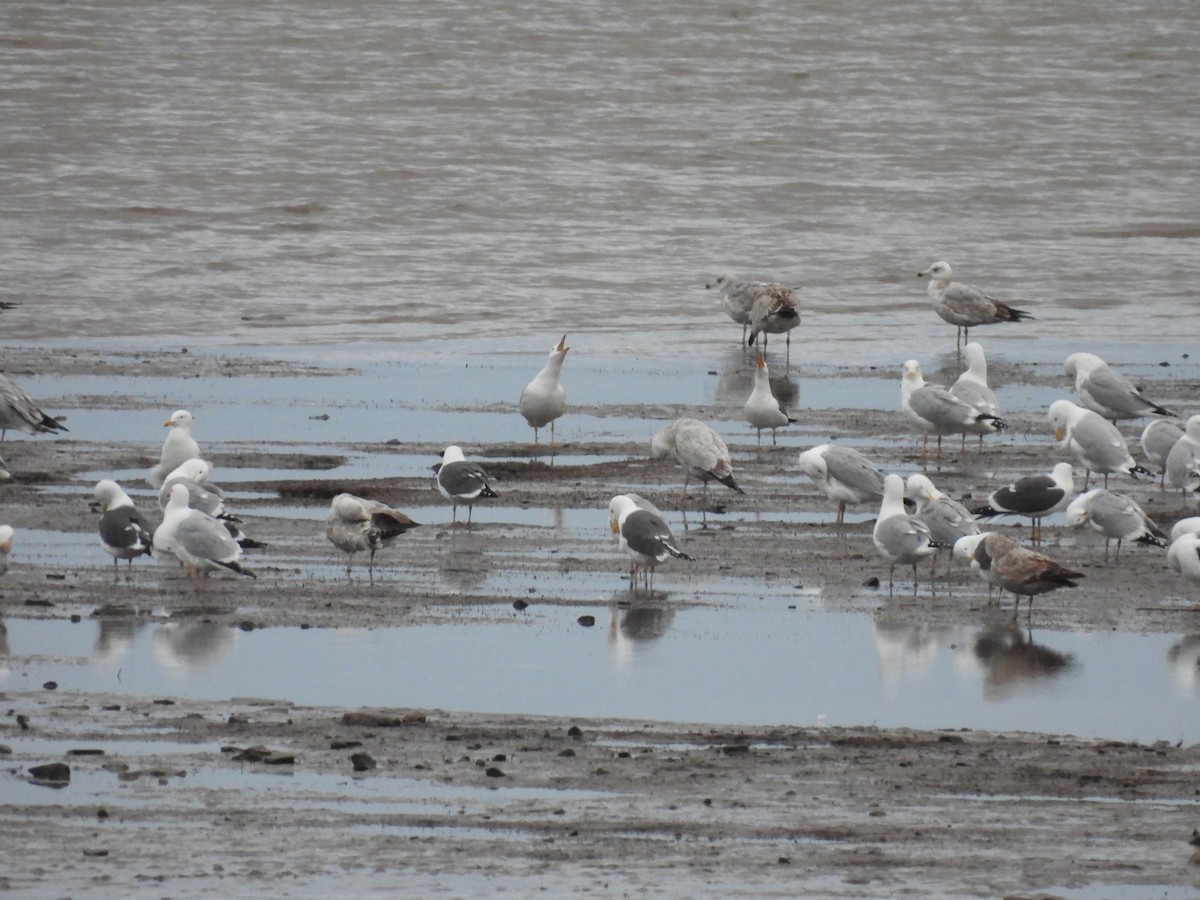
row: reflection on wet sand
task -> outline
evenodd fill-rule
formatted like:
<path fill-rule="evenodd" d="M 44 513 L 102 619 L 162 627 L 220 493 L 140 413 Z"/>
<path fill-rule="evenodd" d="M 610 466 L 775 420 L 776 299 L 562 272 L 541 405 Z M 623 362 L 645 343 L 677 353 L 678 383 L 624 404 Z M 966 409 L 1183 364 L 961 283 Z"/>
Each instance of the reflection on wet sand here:
<path fill-rule="evenodd" d="M 238 631 L 233 627 L 210 622 L 199 622 L 185 623 L 169 622 L 158 626 L 153 635 L 154 656 L 165 668 L 185 670 L 209 664 L 227 656 L 237 639 Z"/>
<path fill-rule="evenodd" d="M 668 604 L 668 593 L 659 591 L 639 591 L 632 594 L 626 589 L 613 593 L 610 603 L 609 653 L 614 662 L 621 666 L 633 665 L 639 646 L 664 637 L 674 621 L 676 610 Z"/>
<path fill-rule="evenodd" d="M 485 548 L 494 545 L 494 539 L 484 534 L 459 530 L 450 533 L 449 537 L 440 541 L 438 564 L 439 583 L 442 588 L 453 593 L 466 593 L 480 590 L 488 579 L 490 563 Z"/>
<path fill-rule="evenodd" d="M 0 621 L 0 675 L 7 675 L 10 670 L 9 662 L 10 656 L 10 651 L 7 627 Z"/>
<path fill-rule="evenodd" d="M 1023 693 L 1040 680 L 1057 677 L 1075 666 L 1074 656 L 1053 650 L 1046 646 L 1034 643 L 1031 632 L 1027 633 L 1016 627 L 998 627 L 981 632 L 974 641 L 973 652 L 984 668 L 985 674 L 983 695 L 985 699 L 1006 699 L 1016 693 Z"/>
<path fill-rule="evenodd" d="M 1184 635 L 1180 640 L 1169 648 L 1167 656 L 1170 674 L 1178 696 L 1190 697 L 1195 694 L 1197 684 L 1200 680 L 1200 634 Z"/>
<path fill-rule="evenodd" d="M 127 656 L 132 645 L 138 634 L 148 623 L 148 619 L 138 613 L 134 608 L 107 608 L 97 612 L 97 632 L 92 653 L 96 662 L 111 666 Z"/>

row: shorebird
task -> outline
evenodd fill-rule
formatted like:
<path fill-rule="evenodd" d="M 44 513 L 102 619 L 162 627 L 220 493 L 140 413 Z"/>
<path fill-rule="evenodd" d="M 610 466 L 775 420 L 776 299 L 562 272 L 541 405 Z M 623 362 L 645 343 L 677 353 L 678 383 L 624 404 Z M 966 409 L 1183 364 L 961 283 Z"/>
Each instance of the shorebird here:
<path fill-rule="evenodd" d="M 980 519 L 1001 515 L 1023 515 L 1031 520 L 1030 540 L 1037 544 L 1041 538 L 1041 519 L 1067 507 L 1073 494 L 1073 468 L 1069 463 L 1061 462 L 1055 465 L 1051 473 L 1024 476 L 1007 486 L 994 491 L 987 499 L 984 505 L 973 510 L 973 514 Z"/>
<path fill-rule="evenodd" d="M 1106 488 L 1109 474 L 1152 475 L 1149 471 L 1136 463 L 1130 454 L 1124 438 L 1117 427 L 1092 410 L 1086 410 L 1067 400 L 1056 400 L 1049 407 L 1048 418 L 1055 429 L 1055 439 L 1061 442 L 1061 447 L 1071 452 L 1087 472 L 1084 485 L 1085 491 L 1092 472 L 1103 475 Z"/>
<path fill-rule="evenodd" d="M 925 448 L 930 434 L 937 435 L 937 452 L 940 457 L 942 436 L 952 434 L 982 434 L 995 433 L 1006 428 L 1008 424 L 996 415 L 980 410 L 972 404 L 953 395 L 942 386 L 925 383 L 920 365 L 914 358 L 904 362 L 901 384 L 901 408 L 907 419 L 925 434 Z"/>
<path fill-rule="evenodd" d="M 653 506 L 635 495 L 621 494 L 613 497 L 609 504 L 611 530 L 619 536 L 619 545 L 630 557 L 630 589 L 635 587 L 639 570 L 644 570 L 646 589 L 651 588 L 656 567 L 670 557 L 690 561 L 695 559 L 679 549 L 670 528 L 664 519 Z"/>
<path fill-rule="evenodd" d="M 1144 397 L 1142 391 L 1126 378 L 1115 371 L 1100 357 L 1090 353 L 1078 352 L 1067 356 L 1064 366 L 1065 374 L 1074 379 L 1074 389 L 1084 407 L 1115 423 L 1121 419 L 1139 418 L 1147 415 L 1174 416 L 1172 412 Z"/>
<path fill-rule="evenodd" d="M 839 503 L 834 527 L 840 532 L 844 529 L 844 515 L 847 504 L 857 504 L 882 501 L 885 476 L 875 464 L 860 452 L 851 448 L 822 444 L 806 450 L 799 455 L 799 467 L 828 498 Z"/>
<path fill-rule="evenodd" d="M 921 560 L 934 554 L 941 545 L 933 540 L 928 526 L 918 518 L 906 512 L 903 501 L 904 481 L 898 474 L 888 474 L 884 480 L 884 490 L 879 514 L 872 533 L 872 539 L 878 551 L 889 563 L 889 595 L 894 589 L 894 569 L 897 564 L 911 565 L 913 570 L 913 591 L 915 596 L 917 588 L 917 565 Z"/>
<path fill-rule="evenodd" d="M 761 444 L 761 433 L 764 428 L 771 428 L 772 445 L 776 445 L 776 431 L 780 427 L 796 423 L 796 419 L 791 418 L 772 392 L 769 381 L 769 370 L 762 355 L 758 355 L 756 362 L 755 379 L 752 391 L 744 406 L 744 414 L 748 423 L 757 430 L 759 447 Z"/>
<path fill-rule="evenodd" d="M 1169 567 L 1194 584 L 1200 586 L 1200 535 L 1194 533 L 1186 532 L 1173 540 L 1168 550 L 1167 557 Z"/>
<path fill-rule="evenodd" d="M 963 354 L 967 363 L 967 368 L 948 389 L 951 395 L 970 404 L 982 412 L 999 417 L 1001 412 L 996 396 L 988 383 L 986 357 L 982 346 L 976 342 L 970 342 L 963 347 Z M 981 447 L 983 440 L 983 431 L 978 434 Z M 963 439 L 965 447 L 965 433 Z"/>
<path fill-rule="evenodd" d="M 981 532 L 974 515 L 962 504 L 936 488 L 928 477 L 918 472 L 908 476 L 905 485 L 905 495 L 916 503 L 915 516 L 926 525 L 933 541 L 950 549 L 960 537 Z M 936 553 L 931 559 L 931 573 L 936 568 Z"/>
<path fill-rule="evenodd" d="M 479 464 L 465 460 L 461 447 L 451 444 L 444 451 L 442 462 L 434 466 L 436 473 L 436 482 L 439 492 L 452 503 L 453 513 L 452 524 L 457 524 L 457 506 L 461 504 L 468 508 L 468 525 L 471 524 L 474 503 L 483 498 L 494 498 L 500 496 L 491 488 L 489 476 Z"/>
<path fill-rule="evenodd" d="M 350 570 L 355 552 L 370 551 L 368 570 L 372 570 L 376 552 L 392 539 L 420 525 L 404 514 L 380 502 L 346 493 L 340 493 L 332 498 L 330 510 L 326 520 L 326 536 L 333 545 L 348 554 L 347 574 Z"/>
<path fill-rule="evenodd" d="M 1147 461 L 1160 468 L 1160 487 L 1165 487 L 1166 467 L 1170 452 L 1178 441 L 1184 435 L 1185 431 L 1173 422 L 1163 419 L 1153 419 L 1144 429 L 1140 438 L 1140 444 Z"/>
<path fill-rule="evenodd" d="M 0 525 L 0 575 L 5 574 L 8 570 L 10 562 L 10 556 L 12 543 L 15 533 L 14 529 L 8 525 Z"/>
<path fill-rule="evenodd" d="M 769 334 L 786 334 L 786 348 L 785 365 L 790 365 L 790 331 L 800 324 L 800 316 L 798 302 L 793 289 L 777 283 L 768 283 L 755 298 L 750 310 L 750 332 L 747 344 L 752 345 L 756 343 L 759 335 L 763 335 L 761 353 L 765 355 Z"/>
<path fill-rule="evenodd" d="M 186 568 L 190 577 L 201 575 L 206 577 L 212 570 L 225 569 L 250 578 L 256 577 L 253 572 L 242 567 L 238 560 L 243 550 L 226 529 L 223 522 L 206 514 L 188 507 L 188 490 L 183 484 L 177 484 L 172 489 L 162 523 L 154 533 L 153 547 L 157 554 L 172 553 Z"/>
<path fill-rule="evenodd" d="M 970 286 L 952 281 L 953 272 L 951 266 L 945 261 L 934 262 L 927 270 L 916 273 L 918 277 L 929 277 L 927 293 L 935 312 L 945 321 L 956 326 L 956 349 L 961 348 L 962 341 L 969 339 L 969 328 L 984 325 L 1033 319 L 1033 315 L 994 298 Z"/>
<path fill-rule="evenodd" d="M 1062 587 L 1077 587 L 1076 581 L 1085 575 L 1066 568 L 1050 557 L 1021 546 L 1007 537 L 998 533 L 986 532 L 978 535 L 969 535 L 959 539 L 954 546 L 954 556 L 970 561 L 972 570 L 983 580 L 1015 595 L 1014 618 L 1018 614 L 1021 595 L 1029 597 L 1029 615 L 1032 610 L 1032 597 Z"/>
<path fill-rule="evenodd" d="M 546 365 L 522 391 L 519 402 L 520 412 L 534 431 L 536 445 L 538 443 L 539 429 L 549 424 L 551 429 L 550 446 L 554 445 L 555 422 L 566 410 L 565 390 L 560 383 L 560 375 L 568 348 L 565 342 L 566 334 L 550 352 Z"/>
<path fill-rule="evenodd" d="M 670 457 L 685 469 L 685 478 L 681 500 L 686 498 L 687 486 L 692 477 L 698 477 L 703 483 L 702 503 L 707 503 L 707 485 L 710 480 L 716 480 L 739 493 L 746 493 L 734 480 L 731 457 L 725 441 L 711 428 L 698 420 L 690 418 L 681 418 L 673 421 L 658 432 L 651 441 L 651 453 L 654 458 Z"/>
<path fill-rule="evenodd" d="M 162 424 L 170 429 L 161 449 L 159 462 L 149 470 L 146 480 L 153 488 L 161 488 L 167 476 L 187 460 L 194 458 L 202 458 L 201 449 L 191 434 L 195 419 L 189 411 L 180 409 L 176 411 Z"/>
<path fill-rule="evenodd" d="M 1105 560 L 1107 560 L 1110 540 L 1115 539 L 1117 543 L 1116 555 L 1118 559 L 1123 539 L 1161 547 L 1167 547 L 1167 535 L 1144 511 L 1135 501 L 1124 495 L 1099 488 L 1085 492 L 1070 503 L 1066 510 L 1066 524 L 1072 527 L 1090 526 L 1105 535 Z"/>
<path fill-rule="evenodd" d="M 143 555 L 152 556 L 153 529 L 140 513 L 132 500 L 116 481 L 105 479 L 98 482 L 94 489 L 94 496 L 101 514 L 98 525 L 102 548 L 114 558 L 114 579 L 119 571 L 119 560 L 127 560 L 127 578 L 134 558 Z"/>
<path fill-rule="evenodd" d="M 1176 442 L 1167 456 L 1165 468 L 1165 481 L 1168 486 L 1179 488 L 1186 499 L 1186 492 L 1200 489 L 1200 415 L 1192 415 L 1185 424 L 1184 433 Z"/>
<path fill-rule="evenodd" d="M 0 374 L 0 443 L 4 440 L 7 430 L 16 430 L 32 435 L 68 431 L 65 425 L 44 413 L 24 391 L 5 375 Z"/>

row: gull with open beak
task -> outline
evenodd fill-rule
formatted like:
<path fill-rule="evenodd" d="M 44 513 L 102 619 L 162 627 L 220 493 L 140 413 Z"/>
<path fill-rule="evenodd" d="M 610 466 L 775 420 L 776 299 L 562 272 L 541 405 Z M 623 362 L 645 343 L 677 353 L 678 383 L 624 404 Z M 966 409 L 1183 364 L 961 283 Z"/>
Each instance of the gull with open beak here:
<path fill-rule="evenodd" d="M 561 369 L 568 349 L 565 334 L 562 339 L 550 352 L 546 365 L 522 391 L 519 402 L 520 412 L 534 431 L 536 445 L 539 435 L 539 429 L 549 423 L 551 431 L 550 444 L 553 448 L 555 422 L 566 410 L 565 392 L 560 382 Z"/>

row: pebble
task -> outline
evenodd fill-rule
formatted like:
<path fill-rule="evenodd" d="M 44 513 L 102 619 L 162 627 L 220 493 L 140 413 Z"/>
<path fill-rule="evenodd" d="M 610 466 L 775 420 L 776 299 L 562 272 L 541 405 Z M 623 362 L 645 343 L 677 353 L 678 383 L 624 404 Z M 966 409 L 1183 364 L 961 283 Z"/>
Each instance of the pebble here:
<path fill-rule="evenodd" d="M 69 783 L 71 774 L 69 766 L 64 763 L 56 762 L 31 766 L 28 770 L 33 777 L 33 783 L 45 786 L 62 787 Z"/>
<path fill-rule="evenodd" d="M 376 760 L 368 754 L 363 752 L 352 754 L 350 758 L 354 771 L 359 772 L 375 769 L 377 766 Z"/>

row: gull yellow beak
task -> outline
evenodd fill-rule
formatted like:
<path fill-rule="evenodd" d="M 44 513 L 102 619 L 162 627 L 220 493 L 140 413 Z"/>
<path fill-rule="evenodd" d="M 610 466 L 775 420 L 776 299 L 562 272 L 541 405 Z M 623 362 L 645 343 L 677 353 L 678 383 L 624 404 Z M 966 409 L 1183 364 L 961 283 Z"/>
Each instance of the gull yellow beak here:
<path fill-rule="evenodd" d="M 569 349 L 566 345 L 565 341 L 566 339 L 565 333 L 563 337 L 555 349 L 555 352 L 565 352 Z"/>
<path fill-rule="evenodd" d="M 616 519 L 610 517 L 610 527 L 612 532 L 616 533 L 620 530 Z"/>
<path fill-rule="evenodd" d="M 756 366 L 759 369 L 765 369 L 766 367 L 765 359 L 761 355 L 757 357 Z"/>
<path fill-rule="evenodd" d="M 163 423 L 164 428 L 165 427 L 170 427 L 174 425 L 174 421 L 169 419 Z"/>
<path fill-rule="evenodd" d="M 1054 432 L 1055 436 L 1055 440 L 1060 441 L 1063 439 L 1063 431 L 1060 427 L 1056 427 Z"/>

